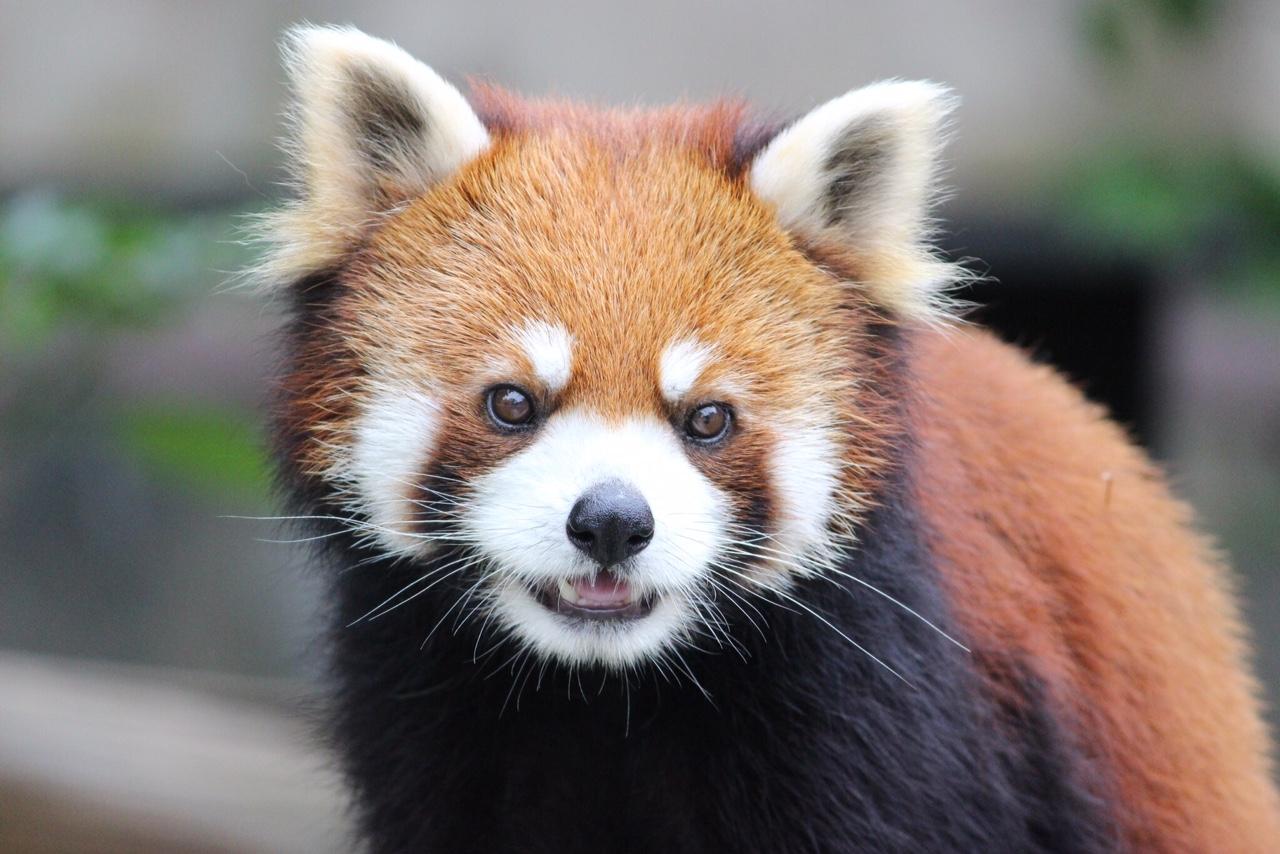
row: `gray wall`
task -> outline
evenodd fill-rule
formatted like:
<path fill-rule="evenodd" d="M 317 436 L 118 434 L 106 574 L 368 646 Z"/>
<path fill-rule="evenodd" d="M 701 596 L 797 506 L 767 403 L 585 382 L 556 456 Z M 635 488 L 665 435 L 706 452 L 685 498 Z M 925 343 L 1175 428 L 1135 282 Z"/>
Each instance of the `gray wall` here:
<path fill-rule="evenodd" d="M 330 2 L 276 3 L 249 2 L 185 3 L 142 0 L 24 3 L 3 0 L 0 17 L 0 190 L 45 180 L 79 187 L 143 189 L 181 196 L 232 198 L 246 193 L 244 170 L 255 185 L 270 193 L 274 138 L 283 90 L 274 42 L 282 28 L 295 21 L 350 23 L 397 41 L 449 76 L 483 75 L 530 93 L 559 93 L 618 102 L 651 102 L 739 93 L 786 115 L 857 85 L 884 77 L 931 78 L 952 85 L 963 99 L 953 153 L 956 179 L 969 204 L 1018 197 L 1032 201 L 1043 177 L 1079 150 L 1117 133 L 1142 127 L 1191 142 L 1237 132 L 1273 146 L 1280 144 L 1280 111 L 1273 106 L 1280 70 L 1280 4 L 1263 0 L 1232 3 L 1211 42 L 1182 50 L 1141 38 L 1137 75 L 1123 79 L 1098 68 L 1081 47 L 1082 2 L 1003 0 L 943 4 L 926 0 L 697 3 L 657 0 L 641 3 Z"/>

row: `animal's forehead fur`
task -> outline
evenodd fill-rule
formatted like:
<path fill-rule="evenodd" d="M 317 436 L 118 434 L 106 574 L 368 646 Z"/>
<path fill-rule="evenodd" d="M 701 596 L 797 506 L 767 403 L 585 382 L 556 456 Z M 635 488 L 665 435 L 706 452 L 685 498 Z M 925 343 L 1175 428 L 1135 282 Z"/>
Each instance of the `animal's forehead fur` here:
<path fill-rule="evenodd" d="M 849 295 L 837 279 L 811 263 L 777 225 L 771 211 L 753 196 L 731 162 L 740 116 L 732 107 L 613 113 L 535 105 L 518 114 L 506 101 L 491 125 L 495 129 L 493 146 L 447 182 L 389 216 L 349 267 L 351 307 L 358 313 L 369 361 L 427 371 L 435 383 L 471 383 L 479 356 L 501 355 L 513 345 L 510 329 L 533 320 L 559 325 L 572 337 L 574 368 L 564 399 L 580 397 L 601 411 L 619 414 L 639 404 L 658 403 L 660 354 L 673 343 L 687 338 L 712 346 L 718 355 L 708 374 L 731 370 L 749 380 L 745 392 L 779 408 L 802 405 L 815 380 L 836 369 L 845 336 L 840 307 Z"/>

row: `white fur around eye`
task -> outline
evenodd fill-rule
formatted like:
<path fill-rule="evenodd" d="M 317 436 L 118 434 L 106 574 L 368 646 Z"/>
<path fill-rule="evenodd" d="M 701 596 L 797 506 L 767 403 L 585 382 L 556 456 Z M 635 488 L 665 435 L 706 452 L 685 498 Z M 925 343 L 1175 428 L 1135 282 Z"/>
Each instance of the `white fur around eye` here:
<path fill-rule="evenodd" d="M 714 349 L 709 345 L 690 339 L 681 339 L 668 346 L 660 358 L 660 385 L 663 396 L 670 403 L 677 403 L 691 390 L 714 356 Z"/>
<path fill-rule="evenodd" d="M 535 375 L 548 391 L 555 393 L 565 389 L 571 377 L 573 352 L 573 338 L 563 326 L 542 321 L 535 321 L 518 328 L 515 333 L 515 337 L 533 368 Z"/>

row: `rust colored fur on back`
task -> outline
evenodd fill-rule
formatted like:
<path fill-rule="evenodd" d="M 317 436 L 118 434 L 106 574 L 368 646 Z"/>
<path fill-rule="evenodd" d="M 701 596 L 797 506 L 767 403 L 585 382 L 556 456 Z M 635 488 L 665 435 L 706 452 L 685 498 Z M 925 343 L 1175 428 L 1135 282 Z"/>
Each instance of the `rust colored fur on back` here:
<path fill-rule="evenodd" d="M 1160 474 L 1103 414 L 1050 371 L 981 332 L 919 335 L 912 380 L 922 471 L 916 494 L 931 526 L 930 540 L 951 599 L 997 691 L 1010 661 L 1025 661 L 1040 675 L 1059 714 L 1071 722 L 1109 792 L 1130 849 L 1137 851 L 1267 851 L 1280 842 L 1280 807 L 1270 778 L 1268 737 L 1257 712 L 1256 687 L 1246 668 L 1244 634 L 1219 557 L 1191 528 L 1188 508 L 1170 497 Z"/>

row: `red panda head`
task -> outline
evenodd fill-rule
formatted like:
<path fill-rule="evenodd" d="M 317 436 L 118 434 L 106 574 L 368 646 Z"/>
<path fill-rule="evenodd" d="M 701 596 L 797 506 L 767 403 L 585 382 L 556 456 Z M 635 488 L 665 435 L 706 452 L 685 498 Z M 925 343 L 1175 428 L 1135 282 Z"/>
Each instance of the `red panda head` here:
<path fill-rule="evenodd" d="M 436 571 L 460 576 L 494 622 L 543 654 L 565 662 L 627 666 L 721 631 L 725 609 L 747 612 L 752 594 L 825 569 L 838 549 L 848 547 L 880 471 L 894 416 L 880 385 L 875 328 L 902 319 L 935 316 L 935 295 L 952 274 L 923 244 L 926 206 L 945 95 L 929 83 L 885 83 L 848 93 L 773 135 L 751 130 L 736 106 L 603 113 L 572 105 L 520 102 L 498 91 L 481 90 L 475 110 L 456 89 L 396 47 L 351 30 L 310 28 L 293 32 L 287 48 L 297 99 L 292 147 L 301 197 L 270 221 L 268 276 L 292 281 L 302 316 L 285 384 L 286 469 L 307 481 L 374 550 L 409 560 L 442 560 Z"/>

